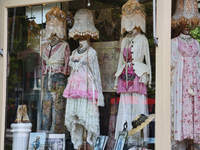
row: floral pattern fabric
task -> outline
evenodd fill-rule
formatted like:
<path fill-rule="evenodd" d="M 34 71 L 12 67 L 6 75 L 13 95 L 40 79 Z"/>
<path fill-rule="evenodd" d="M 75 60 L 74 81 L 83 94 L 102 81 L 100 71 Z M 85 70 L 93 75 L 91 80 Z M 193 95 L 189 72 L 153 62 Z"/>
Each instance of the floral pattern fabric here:
<path fill-rule="evenodd" d="M 173 121 L 172 131 L 174 135 L 174 140 L 178 141 L 182 141 L 184 139 L 194 139 L 194 143 L 199 143 L 200 125 L 200 92 L 199 71 L 198 67 L 200 63 L 199 45 L 198 41 L 194 40 L 189 43 L 184 42 L 179 37 L 172 39 L 171 63 L 171 70 L 172 84 L 171 82 L 172 89 L 171 96 L 172 100 L 173 116 L 172 123 Z"/>
<path fill-rule="evenodd" d="M 191 43 L 185 43 L 178 39 L 178 43 L 179 51 L 183 57 L 183 84 L 183 96 L 182 101 L 183 109 L 182 113 L 183 119 L 182 117 L 183 129 L 183 139 L 187 139 L 192 138 L 192 139 L 196 138 L 195 136 L 199 137 L 200 129 L 200 124 L 199 120 L 200 114 L 200 103 L 198 99 L 199 98 L 200 98 L 200 85 L 198 74 L 198 70 L 197 61 L 195 57 L 196 56 L 197 56 L 199 50 L 195 42 Z M 194 91 L 195 95 L 193 96 L 190 94 L 188 92 L 190 88 Z M 178 113 L 178 111 L 175 112 Z"/>
<path fill-rule="evenodd" d="M 43 89 L 43 95 L 42 114 L 42 130 L 47 130 L 52 131 L 55 133 L 64 133 L 68 130 L 66 130 L 66 126 L 64 125 L 66 104 L 66 100 L 62 95 L 63 92 L 65 88 L 66 82 L 65 75 L 64 75 L 60 73 L 56 73 L 52 75 L 51 76 L 51 91 L 49 90 L 48 85 L 49 76 L 47 73 L 44 78 Z"/>

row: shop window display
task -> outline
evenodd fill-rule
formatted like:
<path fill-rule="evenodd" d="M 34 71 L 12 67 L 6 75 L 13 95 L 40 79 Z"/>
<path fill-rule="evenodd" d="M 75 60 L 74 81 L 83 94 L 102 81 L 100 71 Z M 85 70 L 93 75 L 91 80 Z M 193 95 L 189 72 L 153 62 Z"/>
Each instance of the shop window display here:
<path fill-rule="evenodd" d="M 105 149 L 109 150 L 144 149 L 154 149 L 155 139 L 154 131 L 155 127 L 154 122 L 155 114 L 155 54 L 152 33 L 152 2 L 132 0 L 126 1 L 101 1 L 97 0 L 89 2 L 76 0 L 65 2 L 15 8 L 9 8 L 8 31 L 9 43 L 8 58 L 7 111 L 7 118 L 5 149 L 15 149 L 14 145 L 22 143 L 24 149 L 33 149 L 33 145 L 30 144 L 30 139 L 39 139 L 40 145 L 35 149 L 65 149 L 69 150 L 78 149 Z M 26 139 L 22 140 L 19 133 L 13 129 L 29 124 L 27 130 Z M 45 133 L 46 136 L 40 136 Z"/>

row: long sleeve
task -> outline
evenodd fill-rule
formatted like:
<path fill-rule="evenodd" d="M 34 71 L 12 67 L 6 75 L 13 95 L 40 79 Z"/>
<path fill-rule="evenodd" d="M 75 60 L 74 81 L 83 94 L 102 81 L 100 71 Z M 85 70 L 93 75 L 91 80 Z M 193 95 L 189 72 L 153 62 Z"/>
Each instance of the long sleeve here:
<path fill-rule="evenodd" d="M 122 72 L 122 67 L 125 62 L 123 56 L 123 52 L 125 45 L 127 39 L 125 38 L 124 37 L 121 43 L 121 47 L 119 59 L 118 68 L 115 75 L 116 79 L 115 80 L 114 89 L 117 89 L 118 85 L 119 78 L 119 74 L 120 76 Z"/>
<path fill-rule="evenodd" d="M 69 63 L 70 51 L 71 53 L 70 48 L 68 43 L 65 49 L 65 64 L 63 69 L 63 73 L 64 71 L 65 75 L 69 75 L 70 73 L 70 68 Z"/>
<path fill-rule="evenodd" d="M 147 80 L 149 80 L 149 84 L 151 84 L 152 79 L 151 66 L 150 55 L 149 50 L 149 46 L 147 38 L 145 36 L 145 39 L 143 43 L 143 49 L 145 53 L 145 57 L 146 63 L 148 70 L 149 79 Z"/>
<path fill-rule="evenodd" d="M 173 125 L 174 131 L 174 139 L 177 140 L 181 140 L 181 134 L 182 124 L 180 124 L 180 122 L 182 119 L 182 101 L 180 101 L 182 98 L 182 78 L 183 64 L 183 60 L 181 55 L 178 50 L 178 42 L 177 38 L 173 38 L 171 42 L 171 81 L 171 100 L 172 106 L 174 109 L 173 113 L 172 111 L 174 117 L 173 121 L 174 127 Z M 177 112 L 179 113 L 176 113 Z"/>
<path fill-rule="evenodd" d="M 90 65 L 89 63 L 92 72 L 93 78 L 94 84 L 95 82 L 96 89 L 98 93 L 97 105 L 100 106 L 104 107 L 102 106 L 106 105 L 104 103 L 104 97 L 102 92 L 102 88 L 101 79 L 99 67 L 98 60 L 97 56 L 96 51 L 92 51 L 95 53 L 91 54 L 94 56 L 90 56 Z"/>

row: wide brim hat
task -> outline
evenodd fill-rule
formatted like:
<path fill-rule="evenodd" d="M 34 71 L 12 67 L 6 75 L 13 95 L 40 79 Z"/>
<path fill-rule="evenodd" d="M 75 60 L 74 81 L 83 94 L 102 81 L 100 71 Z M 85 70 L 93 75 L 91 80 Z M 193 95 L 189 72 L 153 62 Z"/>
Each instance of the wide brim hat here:
<path fill-rule="evenodd" d="M 146 116 L 142 114 L 140 115 L 133 120 L 132 125 L 136 122 L 137 125 L 138 123 L 137 127 L 136 127 L 132 129 L 128 132 L 128 136 L 134 135 L 135 134 L 141 130 L 146 126 L 155 118 L 155 114 L 149 115 L 150 116 Z M 143 117 L 144 116 L 146 117 Z"/>

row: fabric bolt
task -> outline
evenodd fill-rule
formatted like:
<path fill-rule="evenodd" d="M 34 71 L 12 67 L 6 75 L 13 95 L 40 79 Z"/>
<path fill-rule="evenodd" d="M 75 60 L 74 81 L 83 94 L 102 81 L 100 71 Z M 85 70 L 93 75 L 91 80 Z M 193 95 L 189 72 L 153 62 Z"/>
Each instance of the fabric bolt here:
<path fill-rule="evenodd" d="M 90 46 L 84 53 L 80 54 L 75 50 L 70 57 L 69 65 L 71 66 L 71 74 L 68 79 L 68 83 L 62 95 L 67 99 L 65 119 L 65 124 L 68 130 L 71 134 L 72 143 L 74 144 L 74 148 L 76 149 L 83 143 L 82 134 L 84 129 L 88 130 L 87 131 L 87 141 L 91 146 L 95 146 L 96 138 L 100 135 L 99 118 L 99 111 L 98 106 L 104 106 L 104 99 L 102 91 L 101 81 L 98 62 L 96 51 Z"/>
<path fill-rule="evenodd" d="M 63 92 L 66 84 L 66 80 L 64 75 L 59 73 L 55 73 L 54 75 L 51 75 L 51 80 L 52 84 L 51 91 L 49 91 L 48 86 L 49 75 L 47 73 L 44 78 L 43 88 L 44 94 L 43 92 L 42 111 L 42 130 L 46 130 L 51 131 L 55 133 L 64 133 L 66 132 L 66 128 L 64 124 L 65 110 L 66 105 L 66 101 L 64 97 L 62 95 Z M 59 127 L 59 128 L 57 127 L 58 125 Z"/>
<path fill-rule="evenodd" d="M 199 138 L 200 130 L 200 103 L 199 98 L 200 100 L 200 94 L 199 69 L 200 61 L 199 44 L 197 40 L 192 40 L 192 42 L 187 43 L 183 41 L 180 36 L 173 39 L 172 38 L 171 59 L 171 67 L 172 89 L 171 96 L 174 109 L 174 118 L 172 118 L 174 121 L 174 125 L 173 129 L 174 135 L 174 140 L 180 141 L 184 139 L 194 139 L 195 144 L 200 142 Z"/>

